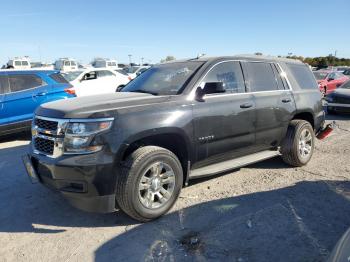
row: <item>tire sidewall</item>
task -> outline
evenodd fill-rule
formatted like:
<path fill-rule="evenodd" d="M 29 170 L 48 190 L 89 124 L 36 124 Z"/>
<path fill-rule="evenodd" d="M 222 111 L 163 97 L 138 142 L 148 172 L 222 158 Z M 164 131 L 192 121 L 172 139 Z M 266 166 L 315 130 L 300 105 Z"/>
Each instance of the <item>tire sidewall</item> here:
<path fill-rule="evenodd" d="M 297 128 L 294 138 L 294 149 L 296 153 L 296 155 L 300 163 L 303 165 L 307 164 L 311 159 L 314 151 L 315 142 L 315 138 L 314 131 L 312 127 L 309 123 L 305 121 Z M 308 129 L 312 137 L 312 140 L 311 151 L 308 157 L 306 158 L 305 158 L 300 155 L 299 148 L 299 141 L 301 133 L 306 129 Z"/>
<path fill-rule="evenodd" d="M 150 219 L 158 217 L 162 215 L 168 211 L 175 203 L 180 193 L 182 187 L 183 179 L 183 173 L 181 165 L 179 161 L 171 155 L 165 152 L 157 152 L 153 152 L 144 157 L 143 161 L 139 161 L 134 167 L 133 165 L 129 172 L 132 178 L 131 185 L 128 190 L 129 200 L 137 213 L 141 216 Z M 169 165 L 173 169 L 175 176 L 175 184 L 174 191 L 171 197 L 165 205 L 159 208 L 155 209 L 149 209 L 143 206 L 139 198 L 139 194 L 138 187 L 141 179 L 143 175 L 152 164 L 157 162 L 163 162 Z"/>

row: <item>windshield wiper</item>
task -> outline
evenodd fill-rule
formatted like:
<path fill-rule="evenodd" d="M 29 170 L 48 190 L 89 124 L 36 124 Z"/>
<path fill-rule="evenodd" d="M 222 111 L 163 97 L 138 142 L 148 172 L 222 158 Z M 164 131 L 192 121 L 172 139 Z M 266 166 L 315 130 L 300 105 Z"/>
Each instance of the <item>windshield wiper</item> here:
<path fill-rule="evenodd" d="M 132 91 L 128 91 L 131 92 L 143 93 L 150 94 L 156 96 L 158 95 L 158 93 L 145 90 L 134 90 Z"/>

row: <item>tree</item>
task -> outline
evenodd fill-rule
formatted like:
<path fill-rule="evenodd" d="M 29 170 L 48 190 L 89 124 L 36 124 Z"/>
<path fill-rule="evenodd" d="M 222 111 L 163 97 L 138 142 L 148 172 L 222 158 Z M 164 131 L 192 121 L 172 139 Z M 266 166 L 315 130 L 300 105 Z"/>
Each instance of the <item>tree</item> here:
<path fill-rule="evenodd" d="M 175 60 L 177 59 L 173 56 L 169 55 L 164 59 L 161 59 L 160 63 L 161 62 L 162 63 Z"/>

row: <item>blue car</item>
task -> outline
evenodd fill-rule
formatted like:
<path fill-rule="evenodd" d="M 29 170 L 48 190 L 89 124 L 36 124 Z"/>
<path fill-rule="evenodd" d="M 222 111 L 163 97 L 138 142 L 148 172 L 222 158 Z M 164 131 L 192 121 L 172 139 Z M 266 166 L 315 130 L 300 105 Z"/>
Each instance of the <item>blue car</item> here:
<path fill-rule="evenodd" d="M 35 109 L 40 105 L 44 103 L 60 99 L 75 97 L 74 93 L 70 88 L 72 87 L 62 75 L 58 71 L 50 70 L 38 70 L 22 71 L 0 70 L 0 136 L 12 133 L 23 131 L 30 128 L 31 122 Z"/>

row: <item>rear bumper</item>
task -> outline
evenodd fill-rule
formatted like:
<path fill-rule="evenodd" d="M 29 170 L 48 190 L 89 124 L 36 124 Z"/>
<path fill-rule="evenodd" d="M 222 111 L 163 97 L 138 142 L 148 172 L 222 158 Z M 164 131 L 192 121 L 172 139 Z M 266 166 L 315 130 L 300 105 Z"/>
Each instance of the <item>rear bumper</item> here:
<path fill-rule="evenodd" d="M 102 152 L 88 155 L 61 157 L 56 159 L 49 158 L 45 156 L 32 153 L 30 155 L 30 159 L 39 179 L 40 183 L 50 188 L 60 192 L 68 201 L 72 206 L 85 211 L 103 213 L 108 213 L 116 210 L 115 192 L 116 178 L 116 171 L 114 167 L 112 156 L 107 156 Z"/>

